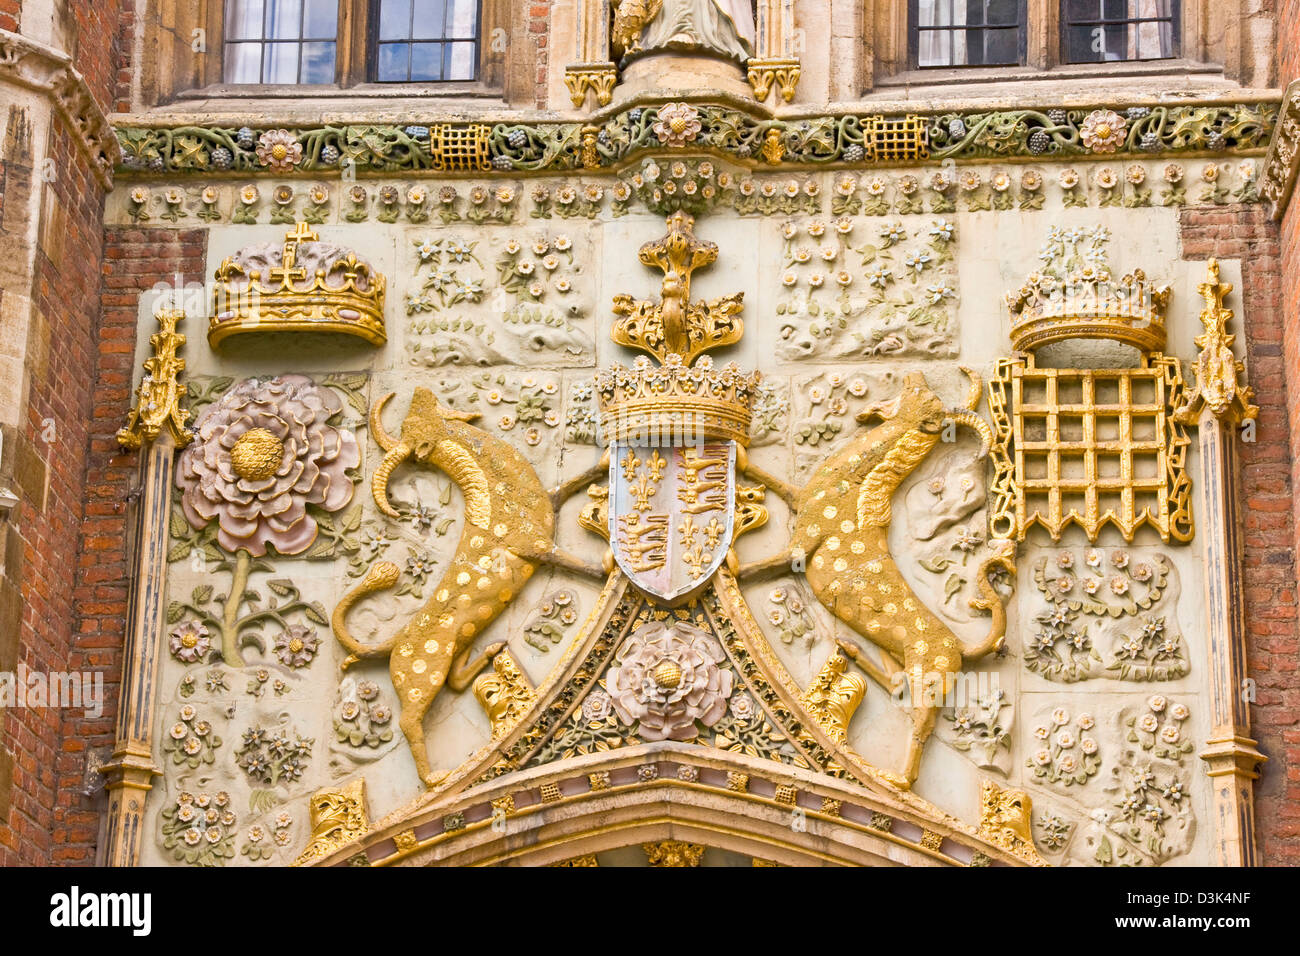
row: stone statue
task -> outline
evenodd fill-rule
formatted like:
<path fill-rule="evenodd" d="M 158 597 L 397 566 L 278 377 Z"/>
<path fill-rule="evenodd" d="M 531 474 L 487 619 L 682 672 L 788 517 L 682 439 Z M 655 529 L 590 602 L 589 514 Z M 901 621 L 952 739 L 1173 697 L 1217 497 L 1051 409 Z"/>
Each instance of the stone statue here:
<path fill-rule="evenodd" d="M 622 44 L 627 53 L 668 49 L 705 51 L 743 62 L 753 57 L 756 40 L 755 20 L 750 0 L 663 0 L 657 3 L 647 3 L 642 0 L 623 0 L 616 11 L 615 30 L 616 43 L 620 33 L 619 23 L 629 28 L 639 28 L 636 35 L 627 37 Z"/>

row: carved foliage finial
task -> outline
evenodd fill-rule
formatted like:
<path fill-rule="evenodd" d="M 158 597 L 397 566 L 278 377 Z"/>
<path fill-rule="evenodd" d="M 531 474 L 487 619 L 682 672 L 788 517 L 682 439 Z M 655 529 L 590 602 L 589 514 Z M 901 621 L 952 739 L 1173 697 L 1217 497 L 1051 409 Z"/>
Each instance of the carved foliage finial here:
<path fill-rule="evenodd" d="M 179 379 L 187 364 L 177 354 L 185 342 L 187 337 L 176 330 L 186 313 L 180 310 L 160 310 L 156 315 L 160 328 L 150 339 L 154 354 L 144 362 L 145 375 L 137 390 L 137 400 L 129 415 L 126 426 L 117 432 L 117 441 L 125 449 L 139 449 L 143 443 L 156 440 L 164 428 L 168 430 L 177 448 L 183 448 L 191 442 L 194 434 L 186 427 L 191 413 L 180 405 L 186 389 Z"/>
<path fill-rule="evenodd" d="M 1207 407 L 1217 419 L 1235 424 L 1258 417 L 1259 409 L 1253 404 L 1254 390 L 1244 382 L 1244 366 L 1231 351 L 1236 336 L 1227 330 L 1235 312 L 1224 305 L 1226 298 L 1233 290 L 1233 284 L 1221 282 L 1218 260 L 1212 258 L 1209 262 L 1206 281 L 1197 287 L 1206 304 L 1200 316 L 1205 331 L 1194 339 L 1200 350 L 1195 365 L 1196 385 L 1185 405 L 1176 412 L 1176 420 L 1184 424 L 1195 424 L 1198 416 Z"/>
<path fill-rule="evenodd" d="M 743 308 L 743 292 L 713 300 L 692 303 L 689 298 L 693 272 L 714 263 L 718 256 L 717 244 L 697 238 L 694 233 L 694 217 L 680 210 L 667 218 L 667 235 L 643 246 L 639 253 L 640 262 L 664 272 L 660 303 L 637 300 L 626 293 L 614 298 L 614 312 L 623 318 L 616 321 L 612 335 L 617 344 L 644 350 L 663 363 L 669 354 L 681 355 L 683 364 L 689 366 L 697 356 L 708 350 L 738 341 L 743 333 L 743 321 L 738 317 Z"/>

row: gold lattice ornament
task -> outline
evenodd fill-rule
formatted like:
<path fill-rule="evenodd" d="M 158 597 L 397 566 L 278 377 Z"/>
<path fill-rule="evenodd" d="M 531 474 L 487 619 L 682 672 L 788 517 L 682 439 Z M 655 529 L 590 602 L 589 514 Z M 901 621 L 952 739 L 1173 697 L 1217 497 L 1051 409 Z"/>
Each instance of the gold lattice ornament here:
<path fill-rule="evenodd" d="M 447 172 L 469 172 L 490 170 L 491 166 L 488 149 L 490 130 L 485 124 L 471 124 L 464 126 L 441 124 L 432 127 L 430 131 L 430 151 L 436 169 Z"/>
<path fill-rule="evenodd" d="M 1017 353 L 1000 361 L 989 385 L 989 404 L 995 427 L 992 534 L 1023 540 L 1031 527 L 1040 525 L 1056 540 L 1067 526 L 1078 525 L 1094 542 L 1104 526 L 1113 526 L 1130 542 L 1138 527 L 1150 526 L 1166 541 L 1186 542 L 1192 537 L 1191 484 L 1185 468 L 1189 438 L 1175 411 L 1185 405 L 1185 385 L 1178 358 L 1164 356 L 1169 286 L 1150 282 L 1140 269 L 1114 281 L 1107 260 L 1108 230 L 1052 227 L 1039 257 L 1044 267 L 1006 297 L 1012 321 L 1011 342 Z M 1119 343 L 1137 350 L 1137 368 L 1040 368 L 1035 351 L 1065 340 L 1099 340 Z"/>
<path fill-rule="evenodd" d="M 928 132 L 924 119 L 917 115 L 910 114 L 899 117 L 872 116 L 865 119 L 863 127 L 864 149 L 868 159 L 878 163 L 913 161 L 929 158 Z"/>
<path fill-rule="evenodd" d="M 1000 360 L 989 386 L 989 402 L 997 436 L 992 453 L 995 465 L 994 506 L 990 521 L 993 535 L 1023 540 L 1030 527 L 1040 525 L 1056 540 L 1071 523 L 1083 529 L 1092 541 L 1108 523 L 1120 531 L 1128 541 L 1143 524 L 1154 528 L 1165 541 L 1186 542 L 1192 538 L 1191 484 L 1185 468 L 1189 440 L 1185 428 L 1174 419 L 1174 409 L 1182 405 L 1184 383 L 1177 358 L 1145 355 L 1138 369 L 1060 369 L 1036 367 L 1031 355 Z"/>

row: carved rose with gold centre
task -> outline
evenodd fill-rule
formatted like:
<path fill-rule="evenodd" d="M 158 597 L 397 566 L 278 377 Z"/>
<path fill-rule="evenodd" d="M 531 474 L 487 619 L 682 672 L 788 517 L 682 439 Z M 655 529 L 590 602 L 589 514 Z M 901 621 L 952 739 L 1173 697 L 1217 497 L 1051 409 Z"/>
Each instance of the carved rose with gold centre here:
<path fill-rule="evenodd" d="M 723 716 L 734 685 L 734 676 L 731 670 L 718 666 L 724 659 L 722 648 L 712 636 L 693 626 L 678 622 L 669 627 L 659 621 L 638 628 L 625 642 L 604 680 L 613 705 L 623 723 L 638 723 L 637 734 L 645 741 L 669 739 L 682 741 L 693 740 L 699 733 L 697 721 L 708 727 Z"/>
<path fill-rule="evenodd" d="M 305 376 L 291 375 L 264 380 L 248 379 L 235 386 L 202 413 L 195 426 L 196 440 L 181 454 L 177 474 L 183 511 L 190 524 L 199 529 L 216 519 L 219 545 L 230 552 L 242 549 L 256 556 L 265 554 L 269 545 L 282 555 L 300 554 L 316 540 L 317 524 L 306 507 L 313 504 L 328 512 L 338 511 L 352 500 L 354 484 L 346 473 L 360 464 L 360 451 L 353 432 L 330 425 L 329 420 L 342 411 L 342 402 L 332 390 L 319 387 Z"/>

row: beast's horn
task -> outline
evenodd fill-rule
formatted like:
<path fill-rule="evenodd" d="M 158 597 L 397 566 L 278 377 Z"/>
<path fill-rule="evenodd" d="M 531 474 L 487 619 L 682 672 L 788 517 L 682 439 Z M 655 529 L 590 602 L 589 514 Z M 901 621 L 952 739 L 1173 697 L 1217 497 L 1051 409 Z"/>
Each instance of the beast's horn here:
<path fill-rule="evenodd" d="M 994 439 L 992 428 L 983 418 L 973 411 L 962 410 L 950 412 L 949 416 L 950 420 L 958 425 L 963 425 L 972 429 L 980 436 L 982 443 L 980 457 L 986 456 L 991 449 Z"/>
<path fill-rule="evenodd" d="M 388 499 L 388 485 L 393 471 L 413 453 L 409 446 L 403 442 L 399 442 L 389 449 L 385 457 L 376 470 L 372 480 L 372 492 L 375 503 L 383 513 L 393 518 L 401 518 Z"/>
<path fill-rule="evenodd" d="M 965 407 L 968 410 L 973 412 L 977 410 L 981 402 L 983 386 L 982 383 L 982 377 L 975 371 L 965 366 L 960 366 L 961 370 L 967 375 L 971 383 Z"/>
<path fill-rule="evenodd" d="M 391 393 L 379 399 L 372 407 L 369 422 L 371 433 L 377 443 L 386 454 L 398 445 L 398 441 L 386 432 L 382 422 L 382 413 L 387 404 L 393 397 L 395 393 Z"/>

